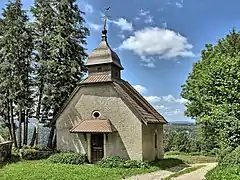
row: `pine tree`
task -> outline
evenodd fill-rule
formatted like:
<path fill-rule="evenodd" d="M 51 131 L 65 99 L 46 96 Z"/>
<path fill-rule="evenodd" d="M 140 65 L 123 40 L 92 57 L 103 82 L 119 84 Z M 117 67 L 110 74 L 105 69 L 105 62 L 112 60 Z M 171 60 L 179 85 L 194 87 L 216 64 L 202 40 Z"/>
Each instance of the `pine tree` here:
<path fill-rule="evenodd" d="M 35 25 L 37 45 L 36 44 L 38 66 L 39 66 L 37 74 L 38 78 L 39 102 L 41 109 L 41 120 L 51 120 L 57 113 L 60 108 L 66 100 L 83 76 L 86 69 L 84 65 L 84 61 L 87 55 L 84 46 L 86 43 L 86 37 L 89 33 L 88 29 L 83 25 L 84 21 L 82 14 L 83 14 L 78 7 L 75 0 L 61 0 L 55 1 L 53 0 L 49 2 L 41 0 L 35 0 L 35 6 L 32 10 L 34 17 L 36 18 Z M 54 134 L 54 128 L 52 126 L 51 130 L 48 145 L 51 148 Z M 46 13 L 45 17 L 42 12 Z"/>
<path fill-rule="evenodd" d="M 1 84 L 2 87 L 6 89 L 5 94 L 6 99 L 9 106 L 10 116 L 11 127 L 13 135 L 12 135 L 15 146 L 17 146 L 16 142 L 16 138 L 14 124 L 14 114 L 18 113 L 18 123 L 19 121 L 18 130 L 18 147 L 21 148 L 22 144 L 22 128 L 23 116 L 22 112 L 32 106 L 31 95 L 31 82 L 32 66 L 31 58 L 33 46 L 31 29 L 29 26 L 29 22 L 26 13 L 22 8 L 21 2 L 19 0 L 14 3 L 10 2 L 3 11 L 1 23 L 1 34 L 2 36 L 0 42 L 1 53 L 3 59 L 0 66 L 1 78 L 3 78 L 3 82 Z"/>

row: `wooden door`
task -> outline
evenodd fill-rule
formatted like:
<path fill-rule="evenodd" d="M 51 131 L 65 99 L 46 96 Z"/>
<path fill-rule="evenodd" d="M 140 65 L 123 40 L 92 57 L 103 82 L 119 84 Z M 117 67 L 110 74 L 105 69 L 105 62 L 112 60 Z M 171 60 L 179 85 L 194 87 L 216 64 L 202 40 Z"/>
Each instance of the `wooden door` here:
<path fill-rule="evenodd" d="M 91 134 L 91 162 L 94 163 L 95 163 L 102 159 L 104 155 L 104 150 L 103 146 L 104 138 L 103 134 Z"/>

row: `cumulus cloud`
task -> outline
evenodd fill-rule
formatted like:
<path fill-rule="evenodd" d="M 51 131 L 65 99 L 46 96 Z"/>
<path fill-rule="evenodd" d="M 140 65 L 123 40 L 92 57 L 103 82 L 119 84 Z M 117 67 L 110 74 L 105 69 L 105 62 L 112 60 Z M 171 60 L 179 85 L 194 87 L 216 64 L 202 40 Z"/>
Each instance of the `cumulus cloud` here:
<path fill-rule="evenodd" d="M 147 90 L 144 86 L 138 85 L 134 85 L 133 87 L 141 94 L 148 92 L 147 91 Z"/>
<path fill-rule="evenodd" d="M 123 31 L 133 31 L 133 27 L 132 23 L 127 21 L 127 20 L 123 18 L 120 18 L 116 20 L 112 20 L 111 22 L 119 27 L 121 27 L 119 28 Z"/>
<path fill-rule="evenodd" d="M 184 104 L 188 102 L 189 101 L 185 99 L 181 97 L 182 98 L 176 98 L 172 95 L 170 94 L 166 96 L 163 96 L 163 100 L 167 102 L 171 102 L 175 103 L 176 102 L 182 104 Z"/>
<path fill-rule="evenodd" d="M 153 17 L 154 16 L 150 15 L 150 11 L 141 9 L 138 14 L 140 16 L 144 17 L 145 19 L 144 18 L 144 23 L 149 24 L 155 23 L 154 22 Z M 140 18 L 141 17 L 136 17 L 135 20 L 139 20 Z"/>
<path fill-rule="evenodd" d="M 187 38 L 176 32 L 171 30 L 157 27 L 148 27 L 141 30 L 134 32 L 134 35 L 131 36 L 122 42 L 122 44 L 118 47 L 121 49 L 129 50 L 133 52 L 141 57 L 145 57 L 145 58 L 153 56 L 158 57 L 159 59 L 166 58 L 164 59 L 169 59 L 177 57 L 193 57 L 194 55 L 192 51 L 193 45 L 188 42 Z"/>
<path fill-rule="evenodd" d="M 93 23 L 89 22 L 88 24 L 90 28 L 96 31 L 98 31 L 103 28 L 103 25 Z"/>

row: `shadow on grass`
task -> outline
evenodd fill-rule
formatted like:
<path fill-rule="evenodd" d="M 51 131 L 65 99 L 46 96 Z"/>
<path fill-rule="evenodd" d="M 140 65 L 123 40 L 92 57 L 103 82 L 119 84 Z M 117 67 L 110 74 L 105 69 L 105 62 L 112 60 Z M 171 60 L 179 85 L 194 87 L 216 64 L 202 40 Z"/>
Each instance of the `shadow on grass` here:
<path fill-rule="evenodd" d="M 150 165 L 155 166 L 161 169 L 162 170 L 167 170 L 173 172 L 177 172 L 187 167 L 189 167 L 189 165 L 185 164 L 182 160 L 175 158 L 165 158 L 167 159 L 157 160 L 150 163 L 152 164 Z"/>
<path fill-rule="evenodd" d="M 13 155 L 12 153 L 11 157 L 7 158 L 5 161 L 1 162 L 0 163 L 0 169 L 1 169 L 5 166 L 10 164 L 19 162 L 21 160 L 19 156 L 17 155 Z"/>

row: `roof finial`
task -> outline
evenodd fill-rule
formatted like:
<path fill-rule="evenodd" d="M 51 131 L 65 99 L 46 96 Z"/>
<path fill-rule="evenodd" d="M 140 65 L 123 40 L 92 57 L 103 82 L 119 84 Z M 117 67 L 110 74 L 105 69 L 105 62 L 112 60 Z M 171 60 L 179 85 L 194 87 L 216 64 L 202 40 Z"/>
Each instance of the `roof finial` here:
<path fill-rule="evenodd" d="M 102 34 L 102 39 L 105 40 L 106 40 L 107 28 L 106 29 L 107 23 L 108 18 L 109 20 L 109 15 L 108 17 L 107 12 L 110 8 L 111 7 L 107 7 L 106 9 L 105 7 L 105 13 L 103 18 L 104 20 L 104 24 Z"/>

